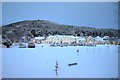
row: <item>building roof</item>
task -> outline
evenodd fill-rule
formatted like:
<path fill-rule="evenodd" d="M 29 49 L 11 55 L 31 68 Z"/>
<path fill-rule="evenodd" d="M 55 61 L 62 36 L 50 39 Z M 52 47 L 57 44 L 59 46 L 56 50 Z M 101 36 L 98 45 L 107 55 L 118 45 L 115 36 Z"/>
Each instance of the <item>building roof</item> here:
<path fill-rule="evenodd" d="M 53 35 L 46 38 L 72 38 L 79 39 L 79 37 L 72 36 L 64 35 Z"/>
<path fill-rule="evenodd" d="M 94 39 L 92 36 L 88 36 L 87 39 Z"/>
<path fill-rule="evenodd" d="M 105 36 L 101 39 L 109 39 L 111 37 L 107 36 Z"/>
<path fill-rule="evenodd" d="M 96 39 L 94 40 L 99 41 L 103 41 L 103 39 L 99 36 L 98 36 L 94 38 Z"/>
<path fill-rule="evenodd" d="M 35 37 L 35 39 L 45 39 L 45 37 Z"/>

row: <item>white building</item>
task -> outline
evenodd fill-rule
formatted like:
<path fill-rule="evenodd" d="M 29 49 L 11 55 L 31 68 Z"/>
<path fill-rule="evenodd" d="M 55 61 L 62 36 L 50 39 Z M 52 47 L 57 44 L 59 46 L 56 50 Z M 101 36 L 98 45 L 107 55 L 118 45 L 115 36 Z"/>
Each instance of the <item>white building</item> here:
<path fill-rule="evenodd" d="M 52 35 L 54 36 L 50 36 L 46 38 L 47 39 L 42 42 L 45 43 L 68 43 L 69 44 L 74 42 L 77 43 L 79 42 L 79 37 L 70 36 L 64 35 Z"/>
<path fill-rule="evenodd" d="M 110 44 L 110 37 L 109 36 L 105 36 L 102 38 L 104 43 L 106 44 Z"/>
<path fill-rule="evenodd" d="M 79 37 L 79 43 L 86 43 L 86 38 L 84 37 Z"/>
<path fill-rule="evenodd" d="M 86 42 L 91 44 L 95 42 L 95 41 L 94 37 L 90 36 L 88 36 Z"/>
<path fill-rule="evenodd" d="M 87 37 L 80 37 L 76 36 L 62 35 L 51 35 L 45 38 L 46 37 L 35 37 L 33 41 L 37 43 L 48 44 L 59 44 L 63 43 L 67 44 L 76 43 L 81 43 L 85 44 L 83 43 L 93 44 L 94 43 L 99 44 L 108 43 L 108 40 L 103 40 L 109 37 L 106 36 L 102 38 L 98 36 L 96 37 L 89 36 Z"/>
<path fill-rule="evenodd" d="M 46 37 L 36 37 L 35 40 L 39 42 L 36 43 L 40 42 L 39 43 L 49 44 L 54 43 L 56 44 L 59 43 L 57 44 L 64 43 L 68 44 L 73 43 L 79 43 L 80 38 L 78 37 L 73 36 L 61 35 L 51 35 L 53 36 L 49 36 L 45 38 Z"/>
<path fill-rule="evenodd" d="M 39 37 L 35 37 L 33 40 L 33 42 L 39 43 L 43 43 L 41 42 L 46 38 L 41 36 Z"/>
<path fill-rule="evenodd" d="M 96 36 L 98 37 L 95 37 L 95 43 L 100 44 L 102 44 L 104 42 L 102 38 L 100 36 Z"/>

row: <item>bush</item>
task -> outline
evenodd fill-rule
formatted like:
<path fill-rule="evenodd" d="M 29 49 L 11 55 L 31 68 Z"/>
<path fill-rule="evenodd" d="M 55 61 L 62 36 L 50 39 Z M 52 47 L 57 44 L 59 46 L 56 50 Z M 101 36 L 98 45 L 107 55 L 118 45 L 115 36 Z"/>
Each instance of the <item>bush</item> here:
<path fill-rule="evenodd" d="M 12 42 L 8 39 L 4 41 L 3 44 L 4 45 L 8 48 L 12 45 Z"/>

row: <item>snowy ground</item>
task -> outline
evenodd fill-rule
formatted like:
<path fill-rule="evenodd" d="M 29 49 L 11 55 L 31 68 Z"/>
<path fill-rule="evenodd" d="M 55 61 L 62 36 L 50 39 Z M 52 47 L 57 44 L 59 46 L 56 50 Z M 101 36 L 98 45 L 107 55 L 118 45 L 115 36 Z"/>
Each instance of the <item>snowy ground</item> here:
<path fill-rule="evenodd" d="M 32 49 L 28 48 L 16 48 L 19 46 L 15 46 L 12 48 L 3 48 L 2 53 L 3 63 L 2 68 L 3 66 L 2 76 L 5 78 L 117 78 L 118 76 L 118 46 L 114 45 L 97 45 L 97 47 L 89 47 L 85 46 L 75 47 L 51 47 L 48 45 L 44 45 L 44 47 L 40 47 L 43 45 L 38 44 L 37 47 Z M 56 77 L 55 70 L 55 65 L 57 60 L 60 68 L 58 71 L 58 75 Z M 68 64 L 73 62 L 77 62 L 78 65 L 76 65 L 69 67 Z M 77 53 L 77 49 L 79 49 L 79 53 Z"/>

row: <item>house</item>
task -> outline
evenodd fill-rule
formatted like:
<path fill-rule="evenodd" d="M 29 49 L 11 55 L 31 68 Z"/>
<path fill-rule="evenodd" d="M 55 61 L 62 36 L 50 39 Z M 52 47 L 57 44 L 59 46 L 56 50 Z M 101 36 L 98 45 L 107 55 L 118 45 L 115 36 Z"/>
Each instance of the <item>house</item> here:
<path fill-rule="evenodd" d="M 79 37 L 79 43 L 83 43 L 82 44 L 86 43 L 86 38 L 84 37 Z"/>
<path fill-rule="evenodd" d="M 87 38 L 87 42 L 88 44 L 92 44 L 96 41 L 95 40 L 92 36 L 88 36 Z"/>
<path fill-rule="evenodd" d="M 19 41 L 21 44 L 21 42 L 26 43 L 32 40 L 31 39 L 31 38 L 27 36 L 23 36 Z"/>
<path fill-rule="evenodd" d="M 120 39 L 116 38 L 111 38 L 111 41 L 110 39 L 111 44 L 118 45 L 120 45 Z"/>
<path fill-rule="evenodd" d="M 117 42 L 118 45 L 120 45 L 120 39 L 118 39 Z"/>
<path fill-rule="evenodd" d="M 103 39 L 103 43 L 106 44 L 110 44 L 110 37 L 109 36 L 105 36 L 101 39 Z"/>
<path fill-rule="evenodd" d="M 95 37 L 95 43 L 98 44 L 103 44 L 103 40 L 100 36 L 96 36 L 98 37 Z"/>
<path fill-rule="evenodd" d="M 34 42 L 39 44 L 42 43 L 43 40 L 45 40 L 45 37 L 41 36 L 40 37 L 36 37 L 33 39 L 33 43 Z"/>

